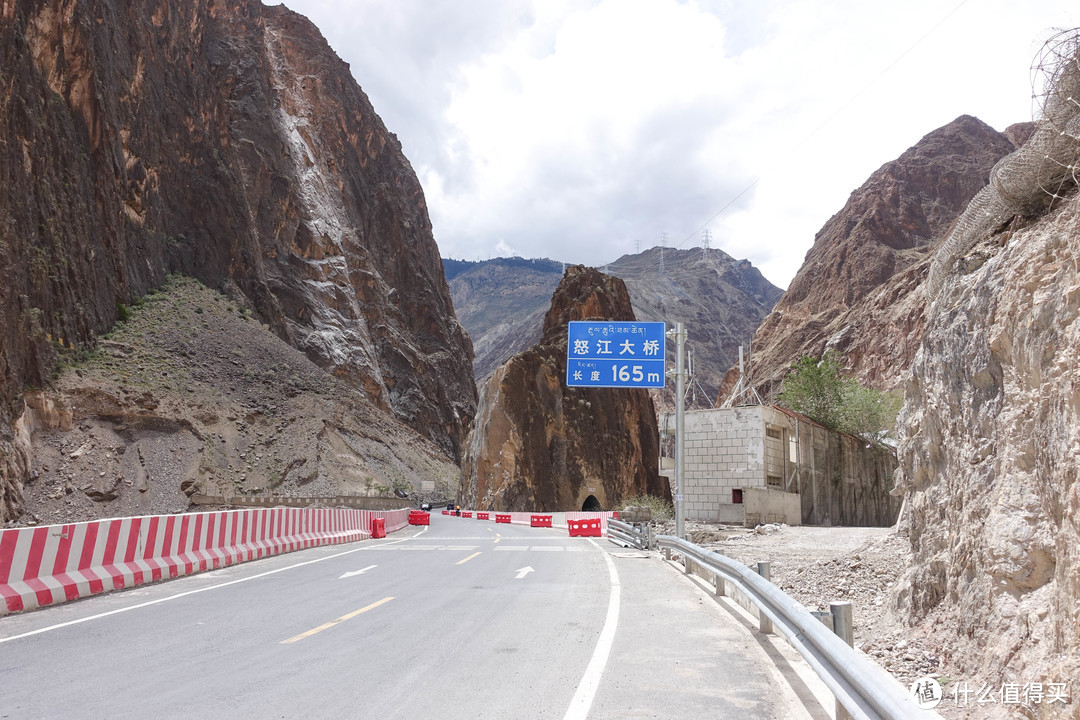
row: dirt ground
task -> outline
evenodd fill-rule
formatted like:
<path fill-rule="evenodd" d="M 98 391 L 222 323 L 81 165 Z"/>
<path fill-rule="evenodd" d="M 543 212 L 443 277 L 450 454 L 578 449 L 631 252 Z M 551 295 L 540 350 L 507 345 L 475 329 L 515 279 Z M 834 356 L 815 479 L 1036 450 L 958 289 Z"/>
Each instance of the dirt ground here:
<path fill-rule="evenodd" d="M 909 541 L 889 528 L 766 525 L 753 529 L 738 526 L 708 525 L 688 522 L 685 529 L 694 543 L 753 567 L 760 561 L 770 561 L 771 581 L 810 610 L 828 610 L 830 602 L 845 600 L 853 604 L 855 647 L 880 665 L 906 687 L 922 677 L 934 677 L 944 686 L 945 698 L 936 711 L 948 720 L 973 720 L 983 717 L 982 708 L 958 707 L 951 695 L 950 678 L 958 675 L 942 664 L 940 657 L 941 638 L 927 638 L 923 629 L 907 627 L 895 607 L 895 585 L 911 561 Z M 674 534 L 674 524 L 670 521 L 656 528 L 659 533 Z"/>

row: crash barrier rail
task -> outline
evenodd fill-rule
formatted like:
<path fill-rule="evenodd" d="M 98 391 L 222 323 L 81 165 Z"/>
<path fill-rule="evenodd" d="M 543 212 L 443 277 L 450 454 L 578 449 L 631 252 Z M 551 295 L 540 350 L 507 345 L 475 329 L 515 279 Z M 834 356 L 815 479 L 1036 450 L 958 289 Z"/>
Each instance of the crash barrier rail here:
<path fill-rule="evenodd" d="M 609 539 L 637 549 L 645 550 L 653 546 L 651 525 L 647 523 L 636 524 L 626 523 L 613 519 L 608 519 L 606 535 Z"/>
<path fill-rule="evenodd" d="M 568 519 L 567 524 L 570 537 L 598 537 L 602 536 L 602 531 L 600 519 L 592 519 L 572 520 Z"/>
<path fill-rule="evenodd" d="M 729 583 L 757 608 L 760 629 L 764 634 L 778 630 L 813 668 L 836 697 L 838 717 L 842 717 L 841 709 L 846 710 L 849 717 L 868 720 L 910 720 L 940 717 L 935 713 L 924 711 L 897 681 L 875 664 L 857 653 L 851 645 L 850 603 L 839 603 L 834 607 L 833 620 L 839 627 L 835 633 L 804 607 L 768 581 L 768 563 L 761 563 L 761 574 L 734 560 L 676 537 L 656 536 L 656 543 L 669 560 L 672 552 L 681 553 L 687 575 L 697 569 L 712 574 L 716 595 L 726 594 Z"/>
<path fill-rule="evenodd" d="M 378 518 L 391 533 L 407 524 L 408 510 L 378 511 L 343 509 L 276 508 L 107 519 L 80 523 L 0 530 L 0 615 L 66 601 L 310 547 L 356 541 L 369 537 L 372 520 Z"/>
<path fill-rule="evenodd" d="M 530 527 L 541 527 L 552 528 L 552 515 L 532 515 L 530 518 Z"/>
<path fill-rule="evenodd" d="M 413 510 L 409 512 L 408 521 L 410 525 L 430 525 L 430 513 L 425 511 L 419 511 Z"/>

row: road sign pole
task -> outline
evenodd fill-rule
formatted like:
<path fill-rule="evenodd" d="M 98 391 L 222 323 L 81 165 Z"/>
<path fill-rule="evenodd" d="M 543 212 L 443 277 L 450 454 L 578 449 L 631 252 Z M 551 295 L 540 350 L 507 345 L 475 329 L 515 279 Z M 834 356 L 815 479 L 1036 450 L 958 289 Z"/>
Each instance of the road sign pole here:
<path fill-rule="evenodd" d="M 686 333 L 683 322 L 677 322 L 675 327 L 676 345 L 675 404 L 675 431 L 676 437 L 675 460 L 676 493 L 675 502 L 676 526 L 676 537 L 684 538 L 683 485 L 684 453 L 684 418 L 685 390 L 684 355 Z"/>

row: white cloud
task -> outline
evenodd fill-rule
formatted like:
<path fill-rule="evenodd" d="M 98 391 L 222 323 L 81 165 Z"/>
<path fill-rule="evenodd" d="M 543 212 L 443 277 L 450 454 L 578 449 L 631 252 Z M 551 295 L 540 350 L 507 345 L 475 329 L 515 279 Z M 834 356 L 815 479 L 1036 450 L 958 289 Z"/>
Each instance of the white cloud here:
<path fill-rule="evenodd" d="M 1049 27 L 1080 24 L 1080 13 L 1062 0 L 1031 5 L 1004 0 L 971 0 L 943 5 L 935 0 L 885 4 L 851 0 L 682 0 L 489 0 L 461 3 L 409 0 L 291 1 L 288 5 L 312 18 L 346 61 L 390 129 L 398 134 L 423 183 L 443 256 L 483 259 L 513 248 L 523 255 L 600 265 L 670 233 L 670 244 L 699 245 L 699 227 L 760 177 L 760 182 L 711 223 L 714 245 L 755 263 L 772 282 L 786 286 L 821 226 L 872 172 L 934 129 L 967 112 L 1000 129 L 1029 117 L 1028 65 Z"/>

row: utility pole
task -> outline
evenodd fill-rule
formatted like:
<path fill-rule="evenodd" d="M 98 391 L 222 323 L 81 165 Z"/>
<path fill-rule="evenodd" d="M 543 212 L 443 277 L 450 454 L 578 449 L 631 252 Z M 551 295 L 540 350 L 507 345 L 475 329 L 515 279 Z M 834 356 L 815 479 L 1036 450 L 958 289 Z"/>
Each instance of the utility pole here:
<path fill-rule="evenodd" d="M 676 536 L 683 539 L 684 527 L 683 496 L 684 443 L 685 437 L 684 426 L 685 385 L 686 375 L 684 366 L 686 331 L 683 322 L 676 322 L 674 331 L 668 331 L 669 335 L 674 334 L 676 342 L 675 397 L 675 474 L 676 482 L 674 503 L 676 519 Z"/>
<path fill-rule="evenodd" d="M 710 247 L 711 237 L 711 230 L 707 228 L 703 230 L 703 240 L 702 259 L 705 260 L 707 259 L 708 251 Z"/>

